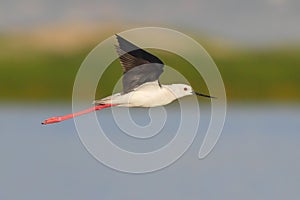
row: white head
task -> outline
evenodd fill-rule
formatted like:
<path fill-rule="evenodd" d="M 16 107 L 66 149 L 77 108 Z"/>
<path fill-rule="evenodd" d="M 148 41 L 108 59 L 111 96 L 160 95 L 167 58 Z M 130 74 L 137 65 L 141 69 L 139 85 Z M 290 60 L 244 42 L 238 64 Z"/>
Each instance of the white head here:
<path fill-rule="evenodd" d="M 177 99 L 185 96 L 194 95 L 194 94 L 200 96 L 211 98 L 215 98 L 214 97 L 200 93 L 194 91 L 191 86 L 184 84 L 171 84 L 173 85 L 168 85 L 168 87 Z"/>
<path fill-rule="evenodd" d="M 171 84 L 173 85 L 169 85 L 168 84 L 169 88 L 174 95 L 177 99 L 185 96 L 191 95 L 193 94 L 193 90 L 192 90 L 191 86 L 184 84 Z"/>

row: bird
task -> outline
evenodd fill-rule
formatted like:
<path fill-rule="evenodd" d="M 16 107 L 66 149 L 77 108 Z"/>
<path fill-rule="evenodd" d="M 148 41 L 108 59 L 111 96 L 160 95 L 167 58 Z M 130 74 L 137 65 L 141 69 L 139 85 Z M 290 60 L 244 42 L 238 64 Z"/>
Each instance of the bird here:
<path fill-rule="evenodd" d="M 52 117 L 47 119 L 42 122 L 43 125 L 55 123 L 94 111 L 113 106 L 124 107 L 154 107 L 166 105 L 180 98 L 192 95 L 196 95 L 208 98 L 215 98 L 215 97 L 194 91 L 190 85 L 184 84 L 176 84 L 164 85 L 160 83 L 159 78 L 163 72 L 164 64 L 162 60 L 144 49 L 140 48 L 131 42 L 116 34 L 117 45 L 115 46 L 123 71 L 122 82 L 123 88 L 121 92 L 112 95 L 98 100 L 93 100 L 94 107 L 75 113 L 57 117 Z"/>
<path fill-rule="evenodd" d="M 210 98 L 214 98 L 214 97 L 194 91 L 190 85 L 184 84 L 176 84 L 164 85 L 160 83 L 159 78 L 163 72 L 164 64 L 162 60 L 145 50 L 140 48 L 122 37 L 116 34 L 116 38 L 119 45 L 115 45 L 123 71 L 122 81 L 123 87 L 123 91 L 93 102 L 96 105 L 102 105 L 111 104 L 123 107 L 154 107 L 166 105 L 180 98 L 191 95 L 196 95 Z"/>

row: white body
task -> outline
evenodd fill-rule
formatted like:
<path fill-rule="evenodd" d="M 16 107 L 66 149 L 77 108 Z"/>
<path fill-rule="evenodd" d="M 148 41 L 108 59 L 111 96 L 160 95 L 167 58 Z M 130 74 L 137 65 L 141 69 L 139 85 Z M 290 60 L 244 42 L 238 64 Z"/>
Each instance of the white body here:
<path fill-rule="evenodd" d="M 118 106 L 131 107 L 153 107 L 165 105 L 170 103 L 175 100 L 184 96 L 192 95 L 193 93 L 192 88 L 188 85 L 182 84 L 162 85 L 160 86 L 157 81 L 152 82 L 148 82 L 138 87 L 131 92 L 124 94 L 118 93 L 113 95 L 94 102 L 94 103 L 99 104 L 117 104 Z"/>

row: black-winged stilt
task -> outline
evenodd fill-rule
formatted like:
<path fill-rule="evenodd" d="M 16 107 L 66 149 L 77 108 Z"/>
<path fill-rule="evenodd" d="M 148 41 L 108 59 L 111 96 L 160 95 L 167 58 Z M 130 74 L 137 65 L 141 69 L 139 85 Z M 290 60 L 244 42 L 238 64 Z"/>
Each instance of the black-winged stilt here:
<path fill-rule="evenodd" d="M 114 106 L 133 107 L 154 107 L 168 104 L 175 100 L 185 96 L 196 95 L 210 98 L 214 98 L 214 97 L 200 93 L 194 91 L 191 86 L 184 84 L 178 84 L 164 85 L 159 82 L 159 78 L 163 71 L 164 63 L 158 58 L 145 50 L 140 48 L 116 34 L 118 45 L 115 46 L 124 72 L 122 79 L 123 91 L 108 97 L 94 101 L 95 106 L 86 110 L 72 114 L 58 117 L 53 117 L 45 120 L 41 124 L 49 124 L 58 122 L 78 116 L 92 111 Z"/>

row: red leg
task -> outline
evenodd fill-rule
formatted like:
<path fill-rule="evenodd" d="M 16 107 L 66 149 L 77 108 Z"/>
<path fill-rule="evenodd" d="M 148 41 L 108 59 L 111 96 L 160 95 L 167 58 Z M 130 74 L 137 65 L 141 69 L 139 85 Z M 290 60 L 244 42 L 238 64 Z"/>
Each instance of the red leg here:
<path fill-rule="evenodd" d="M 70 114 L 63 116 L 52 117 L 47 119 L 42 122 L 43 125 L 55 123 L 59 122 L 72 118 L 82 115 L 87 113 L 92 112 L 96 110 L 100 110 L 108 107 L 117 106 L 116 104 L 105 104 L 103 105 L 98 105 L 88 109 L 81 111 L 80 111 L 76 113 Z"/>

